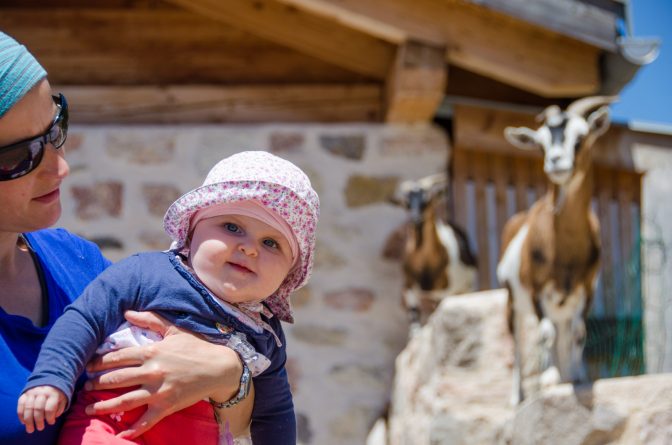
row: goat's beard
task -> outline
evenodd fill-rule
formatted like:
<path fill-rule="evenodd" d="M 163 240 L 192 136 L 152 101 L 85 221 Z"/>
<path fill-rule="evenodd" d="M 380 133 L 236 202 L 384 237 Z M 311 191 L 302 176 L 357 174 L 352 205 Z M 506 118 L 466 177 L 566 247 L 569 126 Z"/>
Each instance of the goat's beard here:
<path fill-rule="evenodd" d="M 551 182 L 556 185 L 561 186 L 565 185 L 569 182 L 573 175 L 573 170 L 568 169 L 566 170 L 558 170 L 547 172 L 546 174 Z"/>

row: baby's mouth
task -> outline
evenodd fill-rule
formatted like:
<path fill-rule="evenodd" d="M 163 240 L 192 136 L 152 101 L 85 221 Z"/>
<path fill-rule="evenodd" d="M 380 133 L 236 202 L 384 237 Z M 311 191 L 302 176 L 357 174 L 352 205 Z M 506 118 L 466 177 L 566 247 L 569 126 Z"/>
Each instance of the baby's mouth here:
<path fill-rule="evenodd" d="M 228 262 L 228 263 L 234 270 L 245 273 L 253 273 L 253 271 L 245 266 L 234 262 Z"/>

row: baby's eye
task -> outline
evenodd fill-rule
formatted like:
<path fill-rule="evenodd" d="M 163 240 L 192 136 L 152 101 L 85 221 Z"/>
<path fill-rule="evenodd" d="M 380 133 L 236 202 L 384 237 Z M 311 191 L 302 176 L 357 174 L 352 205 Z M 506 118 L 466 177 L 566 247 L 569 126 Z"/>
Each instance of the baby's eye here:
<path fill-rule="evenodd" d="M 235 233 L 237 233 L 241 231 L 240 227 L 237 224 L 228 222 L 230 223 L 224 223 L 224 228 L 228 231 Z"/>
<path fill-rule="evenodd" d="M 263 240 L 263 244 L 268 247 L 275 248 L 279 248 L 280 246 L 278 242 L 271 238 L 268 238 Z"/>

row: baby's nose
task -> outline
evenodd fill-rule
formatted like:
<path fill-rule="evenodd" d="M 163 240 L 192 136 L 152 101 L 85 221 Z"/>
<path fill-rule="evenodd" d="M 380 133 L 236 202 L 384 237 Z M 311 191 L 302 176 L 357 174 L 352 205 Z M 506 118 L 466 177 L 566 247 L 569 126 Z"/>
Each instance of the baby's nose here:
<path fill-rule="evenodd" d="M 256 256 L 258 252 L 256 247 L 254 243 L 250 242 L 241 242 L 239 245 L 239 250 L 244 254 L 250 256 Z"/>

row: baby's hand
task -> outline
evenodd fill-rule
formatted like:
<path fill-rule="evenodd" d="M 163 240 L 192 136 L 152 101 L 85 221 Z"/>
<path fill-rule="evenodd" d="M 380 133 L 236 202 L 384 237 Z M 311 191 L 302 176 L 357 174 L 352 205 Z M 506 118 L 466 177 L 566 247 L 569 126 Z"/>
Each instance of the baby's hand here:
<path fill-rule="evenodd" d="M 36 430 L 41 431 L 45 428 L 45 420 L 49 425 L 53 425 L 58 417 L 63 413 L 67 402 L 67 396 L 61 391 L 54 387 L 45 385 L 31 388 L 23 393 L 18 400 L 17 412 L 20 422 L 25 425 L 26 433 L 32 433 Z"/>

